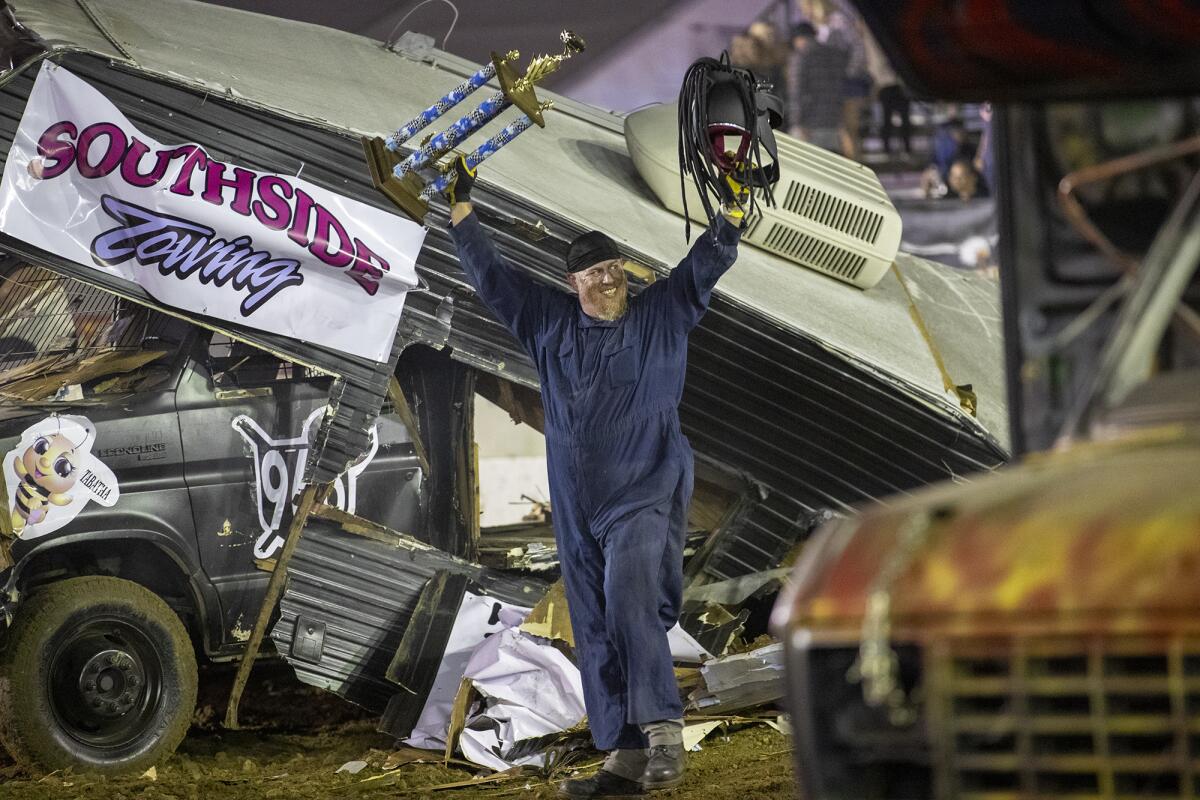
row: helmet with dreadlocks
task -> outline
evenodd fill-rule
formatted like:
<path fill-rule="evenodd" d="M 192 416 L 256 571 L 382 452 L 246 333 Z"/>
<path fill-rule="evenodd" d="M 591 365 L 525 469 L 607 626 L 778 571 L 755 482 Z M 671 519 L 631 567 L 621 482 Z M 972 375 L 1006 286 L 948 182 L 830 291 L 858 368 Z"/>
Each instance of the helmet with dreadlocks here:
<path fill-rule="evenodd" d="M 687 214 L 686 175 L 692 177 L 708 218 L 714 218 L 713 200 L 726 203 L 732 199 L 732 184 L 749 189 L 749 214 L 755 210 L 759 193 L 769 205 L 774 206 L 773 187 L 779 178 L 777 151 L 773 130 L 782 124 L 782 104 L 777 96 L 769 93 L 770 85 L 761 83 L 750 70 L 731 66 L 727 52 L 720 59 L 702 58 L 692 64 L 685 74 L 678 102 L 680 183 L 686 220 L 685 234 L 690 240 L 690 221 Z M 771 160 L 764 165 L 763 151 Z"/>

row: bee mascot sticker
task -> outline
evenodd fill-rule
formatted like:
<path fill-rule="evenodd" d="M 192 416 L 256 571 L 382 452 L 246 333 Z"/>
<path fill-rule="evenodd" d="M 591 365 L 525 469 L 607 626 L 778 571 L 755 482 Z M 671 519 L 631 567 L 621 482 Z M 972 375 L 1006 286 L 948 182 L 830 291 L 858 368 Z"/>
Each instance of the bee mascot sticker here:
<path fill-rule="evenodd" d="M 119 488 L 113 472 L 90 452 L 95 440 L 95 427 L 86 417 L 55 414 L 26 429 L 15 447 L 4 456 L 3 468 L 9 495 L 9 507 L 14 533 L 22 539 L 31 539 L 48 534 L 66 525 L 93 499 L 105 507 L 112 507 L 119 499 Z"/>

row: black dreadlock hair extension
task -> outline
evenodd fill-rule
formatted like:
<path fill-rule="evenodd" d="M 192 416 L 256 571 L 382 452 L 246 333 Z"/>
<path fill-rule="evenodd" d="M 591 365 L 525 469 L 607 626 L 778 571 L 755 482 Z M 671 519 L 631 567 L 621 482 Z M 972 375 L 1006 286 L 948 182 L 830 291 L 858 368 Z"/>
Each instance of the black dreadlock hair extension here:
<path fill-rule="evenodd" d="M 741 119 L 750 138 L 746 156 L 748 163 L 737 165 L 740 171 L 734 175 L 738 182 L 751 186 L 748 216 L 757 210 L 758 188 L 769 206 L 775 207 L 772 185 L 778 178 L 778 163 L 771 164 L 771 172 L 762 168 L 763 133 L 769 138 L 765 148 L 774 159 L 776 152 L 771 127 L 776 127 L 776 120 L 772 117 L 770 127 L 759 127 L 760 114 L 768 114 L 772 109 L 767 105 L 760 108 L 760 100 L 775 100 L 764 93 L 754 75 L 748 70 L 731 66 L 727 52 L 723 52 L 720 60 L 707 57 L 697 60 L 686 71 L 679 95 L 678 108 L 679 139 L 678 150 L 685 222 L 685 239 L 690 241 L 690 218 L 687 211 L 686 176 L 691 175 L 708 219 L 714 219 L 713 197 L 719 204 L 729 191 L 725 181 L 726 173 L 714 162 L 709 129 L 710 122 L 730 123 L 730 119 L 710 120 L 710 98 L 718 85 L 725 84 L 725 93 L 732 87 L 741 106 Z"/>

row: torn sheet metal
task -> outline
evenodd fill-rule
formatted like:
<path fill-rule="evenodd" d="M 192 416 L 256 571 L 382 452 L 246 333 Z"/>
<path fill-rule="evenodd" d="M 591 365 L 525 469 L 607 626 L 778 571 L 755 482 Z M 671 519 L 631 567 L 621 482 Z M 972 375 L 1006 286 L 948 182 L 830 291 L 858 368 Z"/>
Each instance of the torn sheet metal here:
<path fill-rule="evenodd" d="M 729 605 L 737 605 L 763 590 L 771 590 L 778 587 L 791 571 L 790 567 L 782 567 L 736 578 L 700 585 L 693 585 L 686 588 L 684 594 L 685 604 L 696 602 Z"/>
<path fill-rule="evenodd" d="M 698 643 L 714 656 L 724 655 L 731 645 L 742 633 L 750 614 L 748 609 L 739 610 L 736 615 L 720 605 L 709 605 L 683 613 L 680 618 L 679 626 L 690 633 Z"/>
<path fill-rule="evenodd" d="M 676 662 L 681 663 L 698 664 L 712 659 L 713 655 L 690 634 L 677 624 L 668 631 L 668 641 L 672 658 Z"/>
<path fill-rule="evenodd" d="M 718 728 L 727 724 L 722 720 L 708 720 L 684 725 L 682 732 L 684 750 L 692 752 L 701 750 L 700 742 Z"/>
<path fill-rule="evenodd" d="M 511 577 L 450 555 L 410 537 L 324 507 L 313 514 L 289 566 L 288 585 L 280 604 L 280 618 L 270 633 L 278 651 L 294 668 L 302 681 L 333 692 L 376 713 L 383 713 L 392 697 L 403 690 L 386 676 L 427 582 L 440 571 L 466 576 L 482 593 L 514 606 L 529 607 L 546 592 L 546 585 L 536 580 Z"/>
<path fill-rule="evenodd" d="M 690 695 L 685 710 L 694 710 L 706 714 L 724 714 L 774 701 L 782 697 L 785 691 L 784 678 L 783 649 L 780 642 L 751 651 L 724 657 L 707 662 L 701 669 L 703 685 Z"/>
<path fill-rule="evenodd" d="M 552 584 L 520 625 L 522 631 L 547 639 L 561 641 L 573 648 L 574 642 L 565 593 L 565 585 L 561 579 Z"/>

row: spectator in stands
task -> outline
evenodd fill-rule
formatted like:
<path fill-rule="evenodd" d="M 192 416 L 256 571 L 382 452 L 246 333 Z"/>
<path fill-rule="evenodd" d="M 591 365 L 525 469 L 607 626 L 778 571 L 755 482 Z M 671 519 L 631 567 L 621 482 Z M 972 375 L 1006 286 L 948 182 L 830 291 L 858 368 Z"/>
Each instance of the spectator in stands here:
<path fill-rule="evenodd" d="M 865 25 L 855 11 L 845 3 L 838 3 L 827 19 L 825 42 L 847 51 L 849 56 L 842 84 L 842 114 L 840 135 L 843 155 L 855 160 L 860 158 L 861 140 L 861 117 L 872 91 L 872 80 L 868 71 L 865 41 Z"/>
<path fill-rule="evenodd" d="M 841 88 L 850 56 L 846 50 L 834 45 L 817 41 L 817 31 L 809 22 L 802 22 L 795 27 L 792 33 L 793 50 L 788 61 L 786 103 L 786 114 L 790 134 L 821 147 L 836 152 L 841 151 L 840 128 L 842 117 Z"/>
<path fill-rule="evenodd" d="M 936 168 L 939 178 L 944 182 L 948 180 L 950 168 L 956 160 L 965 158 L 970 162 L 974 153 L 968 141 L 965 126 L 960 118 L 953 117 L 936 127 L 932 139 L 932 165 Z"/>
<path fill-rule="evenodd" d="M 864 31 L 867 68 L 873 80 L 882 115 L 881 136 L 883 149 L 886 154 L 891 154 L 891 138 L 895 128 L 894 117 L 898 117 L 900 138 L 906 155 L 911 155 L 911 138 L 910 99 L 878 43 L 868 31 Z"/>
<path fill-rule="evenodd" d="M 990 103 L 984 103 L 980 108 L 980 116 L 983 122 L 982 134 L 973 163 L 976 170 L 981 176 L 990 193 L 995 191 L 994 161 L 992 143 L 992 109 Z"/>
<path fill-rule="evenodd" d="M 978 172 L 970 160 L 966 158 L 959 158 L 952 165 L 949 171 L 947 183 L 950 190 L 954 196 L 963 201 L 967 201 L 988 196 L 988 191 Z"/>
<path fill-rule="evenodd" d="M 776 27 L 769 22 L 759 21 L 750 25 L 745 34 L 754 42 L 754 58 L 752 63 L 746 65 L 753 71 L 759 79 L 771 83 L 776 93 L 782 92 L 784 81 L 784 70 L 787 59 L 787 49 L 785 43 L 781 42 Z"/>
<path fill-rule="evenodd" d="M 743 33 L 737 35 L 732 38 L 729 51 L 731 62 L 734 66 L 752 68 L 757 59 L 757 41 L 747 34 Z"/>

